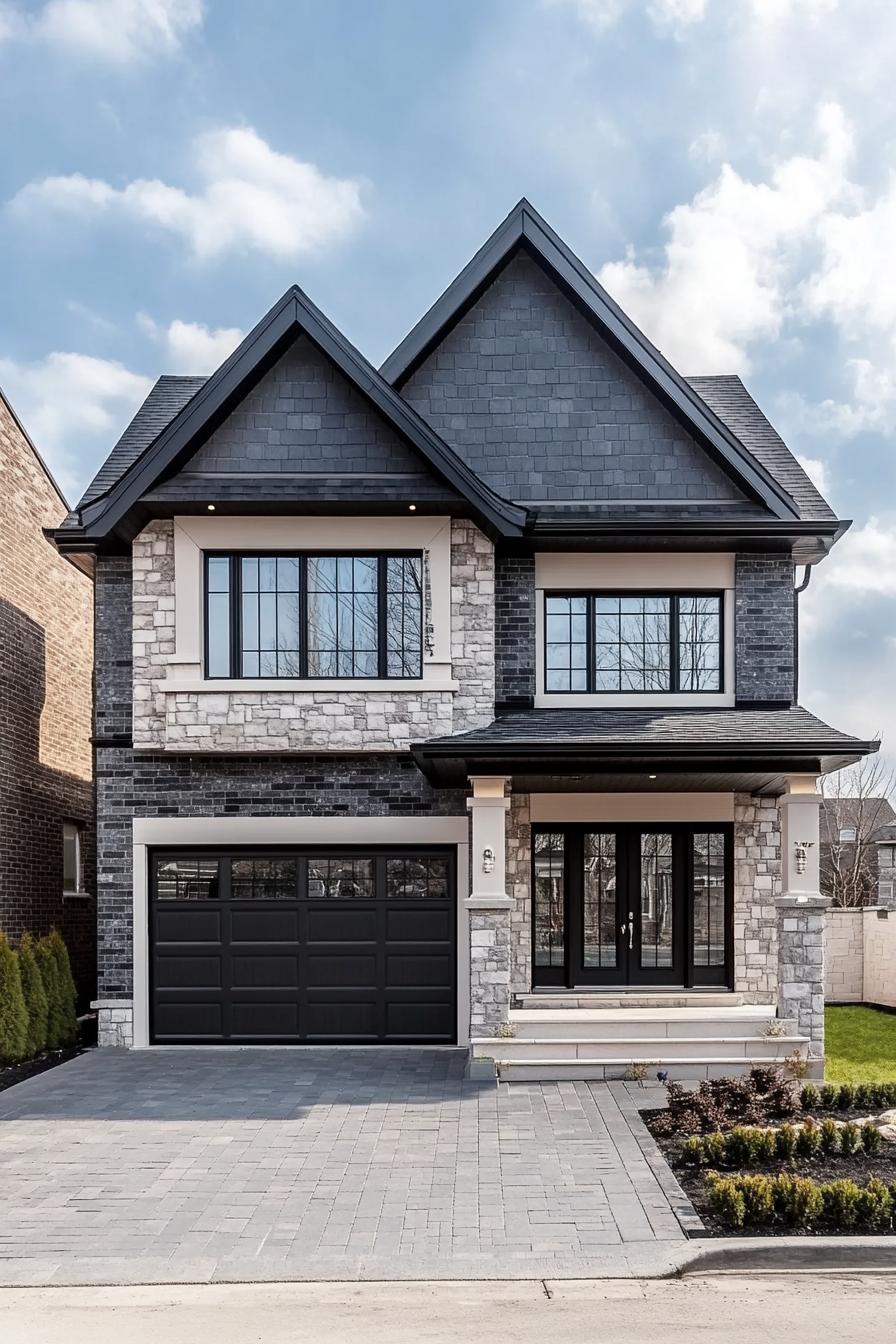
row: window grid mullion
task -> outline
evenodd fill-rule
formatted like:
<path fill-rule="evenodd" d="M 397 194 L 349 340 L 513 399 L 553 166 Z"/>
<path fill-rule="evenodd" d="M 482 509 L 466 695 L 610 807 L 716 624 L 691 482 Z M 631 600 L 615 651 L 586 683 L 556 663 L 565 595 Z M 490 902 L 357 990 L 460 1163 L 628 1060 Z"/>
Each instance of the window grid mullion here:
<path fill-rule="evenodd" d="M 380 554 L 377 561 L 377 671 L 379 677 L 385 679 L 387 675 L 387 651 L 386 647 L 387 615 L 387 558 L 385 554 Z"/>
<path fill-rule="evenodd" d="M 672 595 L 670 603 L 670 688 L 673 693 L 680 690 L 680 652 L 679 599 L 678 595 Z"/>

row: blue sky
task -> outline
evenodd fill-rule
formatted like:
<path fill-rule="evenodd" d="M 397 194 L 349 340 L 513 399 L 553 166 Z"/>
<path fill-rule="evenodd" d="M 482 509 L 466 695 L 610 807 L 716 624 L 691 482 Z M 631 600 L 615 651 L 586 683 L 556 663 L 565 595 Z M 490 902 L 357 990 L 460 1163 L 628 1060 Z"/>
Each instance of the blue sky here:
<path fill-rule="evenodd" d="M 0 381 L 70 496 L 77 497 L 158 372 L 209 372 L 289 284 L 297 281 L 374 363 L 386 355 L 521 195 L 527 195 L 683 373 L 738 372 L 853 529 L 814 576 L 803 600 L 802 699 L 838 727 L 896 739 L 896 547 L 893 434 L 896 423 L 896 204 L 895 19 L 886 0 L 359 0 L 0 0 L 0 118 L 7 131 L 0 167 L 0 234 L 4 279 L 0 321 Z"/>

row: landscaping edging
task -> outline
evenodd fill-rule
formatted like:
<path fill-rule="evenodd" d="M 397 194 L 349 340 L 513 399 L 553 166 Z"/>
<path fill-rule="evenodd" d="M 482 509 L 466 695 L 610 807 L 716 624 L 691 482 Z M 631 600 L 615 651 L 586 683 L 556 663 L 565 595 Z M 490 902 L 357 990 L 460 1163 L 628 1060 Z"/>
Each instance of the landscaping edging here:
<path fill-rule="evenodd" d="M 0 1066 L 0 1093 L 10 1088 L 70 1061 L 84 1052 L 85 1046 L 77 1045 L 68 1048 L 44 1052 L 40 1055 L 15 1064 Z"/>

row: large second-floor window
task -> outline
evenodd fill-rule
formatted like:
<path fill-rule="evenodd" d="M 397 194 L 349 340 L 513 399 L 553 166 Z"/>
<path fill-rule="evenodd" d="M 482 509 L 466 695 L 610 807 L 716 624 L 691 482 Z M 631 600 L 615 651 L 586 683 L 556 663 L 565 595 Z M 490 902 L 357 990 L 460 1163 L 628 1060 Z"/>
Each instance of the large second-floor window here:
<path fill-rule="evenodd" d="M 718 593 L 592 593 L 545 594 L 545 690 L 556 693 L 586 693 L 717 692 L 722 690 L 722 595 Z"/>
<path fill-rule="evenodd" d="M 408 679 L 422 676 L 422 557 L 419 553 L 369 554 L 238 554 L 206 555 L 206 674 L 211 678 Z"/>

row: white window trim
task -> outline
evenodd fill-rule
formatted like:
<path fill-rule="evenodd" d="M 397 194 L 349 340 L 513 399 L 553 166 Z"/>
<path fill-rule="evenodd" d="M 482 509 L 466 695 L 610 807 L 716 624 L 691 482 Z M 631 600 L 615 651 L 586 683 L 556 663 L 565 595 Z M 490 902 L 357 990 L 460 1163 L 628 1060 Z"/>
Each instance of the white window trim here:
<path fill-rule="evenodd" d="M 387 691 L 393 694 L 427 691 L 454 693 L 459 687 L 452 677 L 451 652 L 451 518 L 443 516 L 397 517 L 216 517 L 180 516 L 174 518 L 175 652 L 168 657 L 164 691 L 209 694 L 247 690 L 303 692 L 324 691 L 329 693 Z M 364 550 L 419 549 L 427 554 L 428 592 L 433 638 L 432 649 L 423 648 L 422 678 L 410 680 L 327 679 L 207 679 L 204 674 L 204 643 L 205 635 L 203 553 L 208 550 L 239 551 L 290 550 L 343 551 L 347 548 Z"/>
<path fill-rule="evenodd" d="M 735 706 L 735 558 L 732 553 L 678 554 L 613 552 L 609 553 L 543 553 L 535 556 L 536 584 L 536 708 L 718 708 Z M 653 590 L 696 591 L 720 591 L 724 594 L 723 637 L 724 686 L 720 693 L 661 692 L 651 693 L 547 693 L 545 687 L 544 614 L 545 590 L 594 592 L 603 589 L 645 592 Z"/>
<path fill-rule="evenodd" d="M 469 1045 L 470 991 L 469 821 L 465 817 L 288 817 L 134 818 L 132 832 L 133 896 L 132 919 L 133 957 L 133 1048 L 150 1048 L 149 1033 L 150 991 L 149 945 L 149 850 L 151 846 L 237 845 L 241 846 L 294 844 L 299 845 L 456 845 L 457 897 L 457 1045 Z"/>

